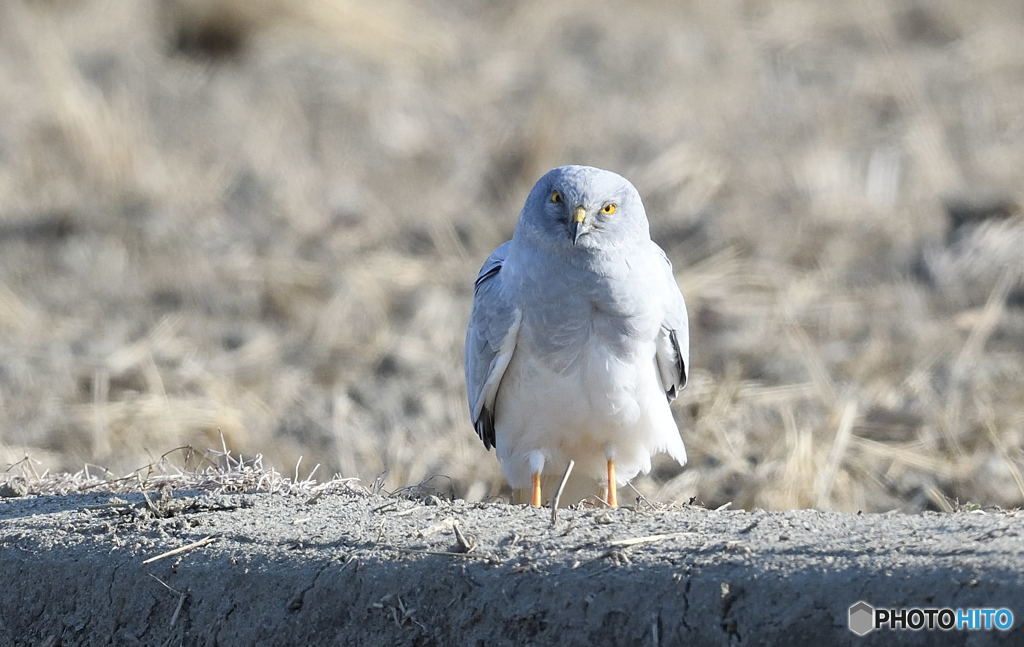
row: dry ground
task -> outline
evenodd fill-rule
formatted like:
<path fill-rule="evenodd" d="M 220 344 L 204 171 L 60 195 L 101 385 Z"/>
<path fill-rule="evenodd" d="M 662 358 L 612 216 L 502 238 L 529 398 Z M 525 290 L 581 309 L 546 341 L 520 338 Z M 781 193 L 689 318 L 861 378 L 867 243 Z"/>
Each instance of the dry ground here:
<path fill-rule="evenodd" d="M 572 161 L 615 169 L 633 180 L 645 198 L 655 237 L 671 256 L 691 311 L 693 379 L 675 408 L 692 460 L 684 471 L 663 463 L 637 486 L 650 497 L 775 508 L 806 506 L 845 510 L 950 508 L 957 500 L 1018 507 L 1024 500 L 1024 219 L 1018 210 L 1024 165 L 1024 8 L 1017 2 L 696 3 L 525 3 L 185 0 L 0 2 L 0 467 L 30 454 L 37 469 L 123 472 L 176 445 L 220 446 L 219 430 L 231 446 L 288 470 L 304 455 L 303 467 L 371 480 L 383 472 L 389 489 L 443 474 L 434 484 L 471 500 L 499 492 L 498 471 L 473 434 L 463 403 L 461 347 L 474 274 L 489 250 L 509 236 L 526 189 L 547 168 Z"/>
<path fill-rule="evenodd" d="M 812 510 L 768 511 L 711 510 L 691 505 L 563 510 L 553 526 L 548 511 L 500 504 L 445 501 L 416 491 L 381 497 L 354 483 L 301 483 L 208 456 L 220 466 L 171 480 L 147 479 L 146 487 L 161 486 L 157 492 L 117 484 L 118 496 L 84 490 L 69 495 L 0 499 L 0 643 L 7 645 L 292 645 L 577 644 L 824 645 L 1019 645 L 1019 609 L 1024 605 L 1024 515 L 1019 511 L 855 515 Z M 1012 609 L 1018 620 L 1010 631 L 892 632 L 883 629 L 857 640 L 847 629 L 848 608 L 859 599 L 879 607 L 991 607 Z M 254 475 L 265 479 L 259 493 L 251 491 Z"/>

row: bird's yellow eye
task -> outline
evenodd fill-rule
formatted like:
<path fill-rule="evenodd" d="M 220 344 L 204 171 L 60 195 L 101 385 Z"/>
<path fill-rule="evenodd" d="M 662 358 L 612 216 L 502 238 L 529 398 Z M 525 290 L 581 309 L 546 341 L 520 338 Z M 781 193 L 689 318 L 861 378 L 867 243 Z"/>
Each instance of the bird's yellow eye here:
<path fill-rule="evenodd" d="M 609 215 L 614 214 L 617 210 L 617 205 L 613 203 L 609 203 L 602 208 L 602 212 Z"/>
<path fill-rule="evenodd" d="M 551 193 L 550 200 L 553 203 L 560 203 L 562 199 L 561 195 L 559 191 L 556 190 Z"/>

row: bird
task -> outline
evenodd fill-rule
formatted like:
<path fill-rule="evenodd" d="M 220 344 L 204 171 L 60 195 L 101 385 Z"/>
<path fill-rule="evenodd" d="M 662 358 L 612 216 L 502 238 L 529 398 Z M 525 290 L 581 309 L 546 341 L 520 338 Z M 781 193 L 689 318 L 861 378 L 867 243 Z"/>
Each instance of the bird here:
<path fill-rule="evenodd" d="M 561 473 L 570 460 L 604 490 L 603 501 L 610 507 L 618 507 L 617 489 L 639 474 L 650 472 L 652 455 L 665 452 L 683 467 L 688 457 L 670 407 L 689 377 L 689 338 L 686 306 L 667 255 L 651 238 L 648 219 L 637 188 L 618 173 L 589 166 L 569 165 L 548 170 L 533 186 L 520 213 L 511 239 L 498 246 L 483 264 L 475 280 L 473 302 L 466 334 L 464 363 L 470 418 L 487 451 L 494 447 L 504 478 L 513 489 L 529 492 L 530 505 L 542 506 L 542 480 Z"/>

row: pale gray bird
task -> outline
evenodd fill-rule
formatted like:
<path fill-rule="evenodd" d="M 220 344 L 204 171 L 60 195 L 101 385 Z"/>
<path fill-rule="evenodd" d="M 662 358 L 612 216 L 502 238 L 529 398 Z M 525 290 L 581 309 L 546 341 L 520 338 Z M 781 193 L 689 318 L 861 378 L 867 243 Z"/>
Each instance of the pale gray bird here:
<path fill-rule="evenodd" d="M 613 172 L 585 166 L 565 166 L 551 170 L 538 180 L 527 198 L 512 239 L 499 246 L 484 263 L 475 282 L 475 296 L 465 344 L 465 370 L 471 419 L 487 450 L 494 446 L 504 475 L 513 489 L 531 488 L 531 505 L 541 506 L 541 477 L 560 474 L 571 458 L 580 471 L 607 485 L 607 504 L 617 505 L 616 487 L 651 469 L 651 456 L 664 451 L 685 465 L 686 453 L 669 405 L 686 383 L 689 363 L 687 312 L 667 256 L 650 238 L 648 221 L 639 194 L 630 182 Z"/>

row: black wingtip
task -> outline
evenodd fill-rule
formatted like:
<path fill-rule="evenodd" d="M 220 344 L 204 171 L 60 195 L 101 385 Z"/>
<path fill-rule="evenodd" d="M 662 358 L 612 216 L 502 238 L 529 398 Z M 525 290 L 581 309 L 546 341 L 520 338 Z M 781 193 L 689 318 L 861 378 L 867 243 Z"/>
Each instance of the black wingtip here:
<path fill-rule="evenodd" d="M 495 438 L 495 433 L 493 415 L 484 407 L 481 411 L 480 416 L 474 426 L 478 435 L 483 442 L 486 450 L 489 450 L 496 445 Z"/>
<path fill-rule="evenodd" d="M 675 351 L 676 359 L 676 365 L 677 371 L 680 377 L 679 390 L 685 387 L 687 383 L 687 368 L 684 363 L 676 331 L 672 329 L 669 334 L 671 342 Z M 672 397 L 675 397 L 674 392 Z"/>

